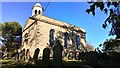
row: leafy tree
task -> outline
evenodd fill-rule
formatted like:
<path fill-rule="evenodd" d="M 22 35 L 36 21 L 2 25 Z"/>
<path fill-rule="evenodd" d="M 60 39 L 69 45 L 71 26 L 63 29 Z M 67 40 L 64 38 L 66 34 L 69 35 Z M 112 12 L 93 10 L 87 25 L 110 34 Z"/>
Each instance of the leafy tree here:
<path fill-rule="evenodd" d="M 89 43 L 87 43 L 86 48 L 87 51 L 94 51 L 94 46 Z"/>
<path fill-rule="evenodd" d="M 106 19 L 102 26 L 104 29 L 109 25 L 107 24 L 111 24 L 112 28 L 111 26 L 111 29 L 109 33 L 109 37 L 110 35 L 114 35 L 117 37 L 115 38 L 120 38 L 120 1 L 113 2 L 115 1 L 113 0 L 106 0 L 109 2 L 103 2 L 103 0 L 100 0 L 102 2 L 88 2 L 89 5 L 90 3 L 90 8 L 85 11 L 89 14 L 91 12 L 94 17 L 96 8 L 100 8 L 100 10 L 106 14 L 110 13 L 109 14 L 109 15 Z M 100 1 L 98 0 L 96 0 L 98 1 Z"/>
<path fill-rule="evenodd" d="M 103 52 L 109 52 L 114 51 L 120 52 L 120 48 L 119 49 L 120 45 L 119 47 L 120 43 L 120 40 L 114 39 L 110 38 L 112 39 L 106 39 L 106 40 L 103 44 L 103 50 L 102 48 Z M 119 51 L 118 51 L 118 50 L 119 50 Z"/>
<path fill-rule="evenodd" d="M 7 52 L 15 51 L 16 50 L 20 47 L 21 43 L 22 29 L 21 25 L 17 22 L 6 22 L 1 24 L 0 25 L 1 27 L 0 32 L 2 32 L 2 35 L 0 36 L 2 36 L 0 40 L 1 40 L 4 45 L 4 47 L 6 47 Z"/>
<path fill-rule="evenodd" d="M 0 37 L 2 34 L 2 30 L 1 27 L 2 29 L 2 24 L 0 22 Z"/>

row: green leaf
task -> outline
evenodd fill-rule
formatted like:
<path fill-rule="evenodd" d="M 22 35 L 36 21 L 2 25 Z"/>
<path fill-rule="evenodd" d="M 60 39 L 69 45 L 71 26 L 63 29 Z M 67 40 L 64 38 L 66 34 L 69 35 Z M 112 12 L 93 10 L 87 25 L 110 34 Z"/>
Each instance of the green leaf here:
<path fill-rule="evenodd" d="M 111 3 L 112 2 L 108 2 L 107 5 L 107 7 L 110 7 Z"/>
<path fill-rule="evenodd" d="M 99 47 L 103 46 L 101 45 L 103 44 L 99 44 Z"/>
<path fill-rule="evenodd" d="M 117 8 L 118 4 L 117 2 L 112 2 L 112 6 L 113 4 L 115 8 L 116 6 Z"/>
<path fill-rule="evenodd" d="M 100 4 L 100 10 L 102 11 L 104 8 L 104 3 L 102 1 Z"/>
<path fill-rule="evenodd" d="M 102 26 L 105 30 L 106 26 L 104 23 Z"/>
<path fill-rule="evenodd" d="M 88 4 L 95 3 L 93 1 L 89 1 L 87 2 Z"/>
<path fill-rule="evenodd" d="M 111 20 L 108 20 L 109 25 L 111 22 Z"/>
<path fill-rule="evenodd" d="M 95 11 L 92 11 L 93 17 L 95 15 Z"/>
<path fill-rule="evenodd" d="M 95 10 L 95 4 L 94 4 L 90 6 L 90 10 L 93 11 Z"/>
<path fill-rule="evenodd" d="M 107 14 L 107 10 L 108 11 L 106 7 L 104 10 L 105 14 Z"/>
<path fill-rule="evenodd" d="M 114 13 L 112 8 L 111 10 L 110 8 L 110 15 Z"/>
<path fill-rule="evenodd" d="M 104 22 L 107 27 L 107 23 L 106 25 L 107 21 L 111 20 L 110 19 L 110 15 L 105 21 L 106 22 Z"/>
<path fill-rule="evenodd" d="M 95 4 L 97 8 L 100 7 L 100 2 L 95 2 Z"/>
<path fill-rule="evenodd" d="M 90 9 L 88 9 L 85 11 L 89 14 L 90 13 Z"/>

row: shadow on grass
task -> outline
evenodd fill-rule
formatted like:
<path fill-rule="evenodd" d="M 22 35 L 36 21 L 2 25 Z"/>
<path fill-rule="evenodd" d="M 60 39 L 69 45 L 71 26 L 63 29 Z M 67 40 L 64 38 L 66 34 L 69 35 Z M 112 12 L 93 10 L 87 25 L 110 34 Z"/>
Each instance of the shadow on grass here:
<path fill-rule="evenodd" d="M 2 63 L 2 68 L 59 68 L 56 66 L 57 65 L 52 62 L 54 61 L 50 61 L 50 63 L 48 64 L 41 63 L 43 62 L 40 60 L 37 61 L 36 64 L 29 63 L 25 62 L 21 62 L 10 60 L 3 60 Z M 84 62 L 78 61 L 63 61 L 63 63 L 61 67 L 62 68 L 120 68 L 120 65 L 118 64 L 113 63 L 115 62 L 101 62 L 103 63 L 100 62 L 99 64 L 93 65 L 95 64 L 91 65 Z M 92 61 L 91 62 L 92 64 Z"/>

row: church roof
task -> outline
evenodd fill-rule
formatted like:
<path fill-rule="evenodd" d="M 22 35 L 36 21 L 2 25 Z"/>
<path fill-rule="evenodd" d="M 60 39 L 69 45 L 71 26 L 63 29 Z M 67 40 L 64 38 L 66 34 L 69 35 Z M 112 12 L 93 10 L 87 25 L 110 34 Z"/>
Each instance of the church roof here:
<path fill-rule="evenodd" d="M 69 28 L 67 29 L 73 30 L 78 32 L 82 32 L 86 33 L 85 29 L 83 29 L 74 25 L 66 23 L 67 22 L 62 22 L 58 20 L 52 18 L 42 15 L 37 15 L 33 17 L 29 17 L 29 19 L 39 21 L 44 21 L 42 22 L 50 24 L 64 28 Z M 27 28 L 26 26 L 28 22 L 26 22 L 26 24 L 24 28 L 23 29 L 24 32 Z M 34 24 L 33 22 L 32 24 Z"/>
<path fill-rule="evenodd" d="M 35 7 L 41 7 L 42 8 L 41 4 L 40 3 L 36 3 L 32 8 L 33 9 Z"/>

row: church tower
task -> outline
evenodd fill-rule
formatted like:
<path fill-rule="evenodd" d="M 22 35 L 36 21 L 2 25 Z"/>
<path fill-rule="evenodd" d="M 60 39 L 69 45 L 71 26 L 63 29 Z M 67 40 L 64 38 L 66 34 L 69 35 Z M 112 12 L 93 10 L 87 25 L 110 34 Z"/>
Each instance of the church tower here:
<path fill-rule="evenodd" d="M 39 14 L 42 15 L 43 11 L 43 9 L 40 3 L 36 3 L 32 8 L 32 16 Z"/>

